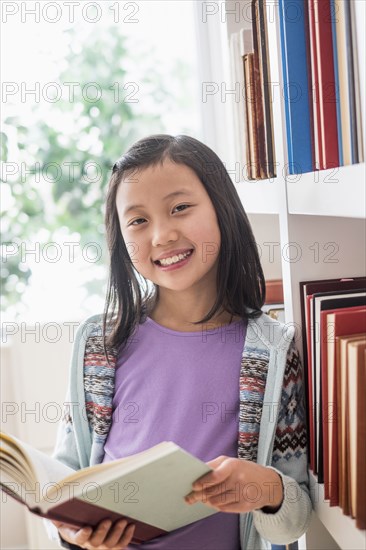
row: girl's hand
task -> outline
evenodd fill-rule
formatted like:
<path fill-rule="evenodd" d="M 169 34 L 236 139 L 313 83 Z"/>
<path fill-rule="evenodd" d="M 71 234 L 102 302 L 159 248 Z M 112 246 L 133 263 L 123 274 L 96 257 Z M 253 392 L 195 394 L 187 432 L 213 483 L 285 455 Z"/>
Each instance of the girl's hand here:
<path fill-rule="evenodd" d="M 132 538 L 135 531 L 135 524 L 131 524 L 126 527 L 128 521 L 124 520 L 117 521 L 112 527 L 112 520 L 104 520 L 95 527 L 87 526 L 79 529 L 72 527 L 65 523 L 57 521 L 51 521 L 57 527 L 60 534 L 64 540 L 70 543 L 81 547 L 88 550 L 121 550 L 126 549 Z"/>
<path fill-rule="evenodd" d="M 278 473 L 271 469 L 243 459 L 233 458 L 222 455 L 206 463 L 215 470 L 197 479 L 192 486 L 194 490 L 184 498 L 189 505 L 199 500 L 221 512 L 238 513 L 243 513 L 262 508 L 268 506 L 268 511 L 274 513 L 279 509 L 283 500 L 283 488 L 282 481 Z"/>

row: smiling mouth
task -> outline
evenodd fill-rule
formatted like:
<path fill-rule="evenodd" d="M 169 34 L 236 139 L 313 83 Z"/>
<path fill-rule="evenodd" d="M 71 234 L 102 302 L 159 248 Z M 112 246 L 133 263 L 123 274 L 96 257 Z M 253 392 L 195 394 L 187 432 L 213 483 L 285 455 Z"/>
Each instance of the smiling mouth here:
<path fill-rule="evenodd" d="M 177 255 L 178 259 L 177 261 L 169 261 L 169 263 L 162 263 L 161 260 L 158 260 L 154 261 L 155 264 L 163 267 L 167 267 L 171 265 L 179 264 L 179 263 L 187 258 L 192 255 L 193 251 L 193 249 L 192 249 L 187 252 L 186 253 Z M 174 255 L 173 258 L 175 257 Z M 182 256 L 184 257 L 179 257 Z"/>

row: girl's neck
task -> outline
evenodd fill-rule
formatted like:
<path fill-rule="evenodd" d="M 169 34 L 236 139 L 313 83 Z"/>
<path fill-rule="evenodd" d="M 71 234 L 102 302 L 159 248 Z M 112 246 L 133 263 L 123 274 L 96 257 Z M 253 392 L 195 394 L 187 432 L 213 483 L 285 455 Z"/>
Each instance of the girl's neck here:
<path fill-rule="evenodd" d="M 183 316 L 182 312 L 164 310 L 158 303 L 149 315 L 150 318 L 159 324 L 173 330 L 191 332 L 217 328 L 241 320 L 241 316 L 235 316 L 226 311 L 222 311 L 207 322 L 202 324 L 195 325 L 191 323 L 202 319 L 207 312 L 202 314 L 200 317 L 194 316 L 188 319 Z"/>

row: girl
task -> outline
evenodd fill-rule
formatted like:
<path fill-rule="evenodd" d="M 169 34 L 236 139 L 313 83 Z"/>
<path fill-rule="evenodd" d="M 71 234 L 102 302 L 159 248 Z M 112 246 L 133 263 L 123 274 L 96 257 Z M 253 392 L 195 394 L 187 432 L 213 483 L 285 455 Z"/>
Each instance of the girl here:
<path fill-rule="evenodd" d="M 104 314 L 88 318 L 79 328 L 74 346 L 67 401 L 80 404 L 73 412 L 66 402 L 64 418 L 59 427 L 54 457 L 75 469 L 128 456 L 137 453 L 165 440 L 173 441 L 211 466 L 213 471 L 197 480 L 185 501 L 191 506 L 199 500 L 216 509 L 216 514 L 140 545 L 132 543 L 134 524 L 103 522 L 96 528 L 73 529 L 59 522 L 46 522 L 50 535 L 66 548 L 106 549 L 139 548 L 166 550 L 194 549 L 229 550 L 271 548 L 271 544 L 285 544 L 295 541 L 306 531 L 311 515 L 307 469 L 306 438 L 301 364 L 294 342 L 294 330 L 273 320 L 261 311 L 265 298 L 265 281 L 251 227 L 235 188 L 222 162 L 210 148 L 189 136 L 152 135 L 137 142 L 114 164 L 107 197 L 105 218 L 110 260 L 110 277 Z"/>

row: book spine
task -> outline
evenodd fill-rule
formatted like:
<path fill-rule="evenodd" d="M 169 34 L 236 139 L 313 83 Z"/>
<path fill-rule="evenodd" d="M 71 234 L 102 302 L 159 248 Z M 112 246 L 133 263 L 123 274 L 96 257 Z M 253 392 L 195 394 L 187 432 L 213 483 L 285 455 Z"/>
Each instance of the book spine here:
<path fill-rule="evenodd" d="M 359 54 L 357 46 L 357 27 L 355 9 L 355 5 L 353 1 L 350 5 L 351 23 L 351 32 L 354 67 L 354 82 L 355 100 L 356 122 L 358 153 L 358 162 L 364 162 L 364 144 L 362 128 L 362 110 L 360 92 L 359 58 Z"/>
<path fill-rule="evenodd" d="M 366 416 L 364 413 L 364 404 L 366 389 L 366 349 L 363 353 L 361 350 L 358 358 L 359 365 L 357 369 L 357 405 L 357 418 L 358 422 L 357 429 L 357 453 L 356 476 L 356 483 L 357 487 L 356 496 L 356 526 L 360 529 L 366 529 L 366 470 L 364 462 L 366 454 Z"/>
<path fill-rule="evenodd" d="M 343 166 L 343 155 L 342 132 L 341 114 L 340 95 L 340 88 L 339 71 L 339 67 L 336 32 L 337 7 L 335 0 L 331 0 L 331 13 L 332 35 L 333 56 L 334 60 L 335 91 L 336 103 L 337 127 L 338 148 L 339 156 L 339 162 L 340 166 Z"/>
<path fill-rule="evenodd" d="M 317 62 L 317 78 L 319 93 L 319 109 L 318 132 L 320 135 L 321 160 L 320 165 L 320 169 L 327 169 L 339 166 L 338 142 L 337 133 L 337 123 L 334 70 L 334 62 L 332 52 L 332 32 L 330 0 L 313 0 L 314 15 L 316 52 Z"/>
<path fill-rule="evenodd" d="M 274 139 L 272 112 L 271 106 L 272 104 L 269 55 L 268 50 L 267 24 L 266 17 L 266 4 L 264 0 L 258 3 L 257 8 L 259 30 L 260 38 L 259 42 L 260 54 L 260 67 L 262 94 L 264 118 L 265 136 L 265 141 L 267 164 L 266 169 L 267 173 L 267 177 L 275 177 L 276 173 L 275 166 Z"/>
<path fill-rule="evenodd" d="M 308 389 L 309 422 L 309 436 L 310 446 L 309 453 L 310 467 L 315 474 L 315 462 L 314 429 L 314 400 L 313 395 L 314 391 L 312 363 L 312 351 L 311 346 L 312 334 L 312 326 L 310 314 L 310 310 L 311 306 L 310 301 L 306 300 L 305 306 L 306 308 L 306 316 L 308 321 L 307 328 L 307 336 L 306 340 L 307 348 L 307 356 L 308 360 L 307 364 L 308 382 L 309 382 Z"/>
<path fill-rule="evenodd" d="M 286 121 L 289 168 L 289 174 L 296 174 L 313 171 L 312 144 L 310 121 L 311 121 L 309 103 L 309 87 L 306 46 L 304 10 L 304 3 L 300 0 L 296 0 L 289 5 L 285 0 L 279 0 L 282 64 L 284 87 Z"/>
<path fill-rule="evenodd" d="M 322 382 L 322 408 L 323 430 L 323 467 L 324 489 L 324 493 L 325 499 L 329 500 L 329 453 L 328 449 L 329 443 L 329 438 L 328 427 L 330 422 L 332 422 L 332 403 L 329 402 L 328 389 L 328 378 L 327 357 L 326 353 L 327 347 L 327 338 L 328 340 L 326 317 L 322 317 L 322 321 L 320 334 L 321 340 L 321 354 L 320 363 Z"/>
<path fill-rule="evenodd" d="M 317 76 L 318 72 L 318 66 L 316 50 L 316 36 L 315 23 L 314 0 L 307 0 L 308 15 L 309 33 L 310 58 L 311 74 L 312 104 L 314 131 L 314 166 L 316 170 L 319 170 L 323 162 L 321 143 L 320 122 L 320 109 L 319 88 L 319 84 Z"/>
<path fill-rule="evenodd" d="M 358 149 L 356 125 L 356 106 L 355 89 L 354 68 L 354 64 L 352 40 L 351 13 L 350 2 L 345 2 L 344 10 L 345 16 L 346 40 L 347 48 L 348 86 L 349 110 L 350 122 L 351 154 L 351 159 L 352 163 L 358 163 Z"/>
<path fill-rule="evenodd" d="M 233 102 L 233 117 L 235 137 L 235 153 L 236 161 L 239 163 L 241 171 L 247 163 L 246 158 L 247 150 L 245 141 L 246 133 L 245 108 L 245 102 L 241 100 Z M 234 89 L 238 86 L 240 90 L 244 90 L 244 70 L 241 51 L 241 39 L 240 35 L 236 33 L 232 33 L 230 39 L 230 60 L 232 80 L 232 85 Z"/>
<path fill-rule="evenodd" d="M 241 29 L 240 34 L 240 45 L 241 69 L 243 76 L 244 101 L 242 117 L 243 117 L 243 138 L 245 142 L 245 176 L 247 180 L 252 179 L 251 172 L 251 145 L 249 135 L 249 120 L 250 114 L 249 110 L 250 108 L 248 94 L 248 87 L 250 84 L 249 75 L 247 65 L 251 63 L 248 60 L 247 56 L 253 54 L 253 42 L 252 29 Z"/>
<path fill-rule="evenodd" d="M 249 179 L 256 180 L 254 179 L 259 179 L 260 175 L 258 168 L 259 167 L 258 156 L 257 135 L 257 131 L 255 111 L 255 94 L 254 71 L 254 54 L 249 54 L 244 57 L 244 63 L 245 79 L 247 119 L 248 127 L 247 134 L 248 138 L 250 162 L 249 167 Z"/>
<path fill-rule="evenodd" d="M 345 4 L 344 0 L 333 0 L 335 8 L 335 26 L 337 50 L 339 90 L 341 125 L 342 152 L 343 158 L 343 165 L 348 165 L 352 164 L 351 139 L 349 100 L 347 58 L 346 28 L 345 26 Z"/>
<path fill-rule="evenodd" d="M 258 0 L 253 0 L 252 5 L 253 43 L 254 46 L 253 67 L 254 93 L 254 107 L 257 141 L 257 158 L 258 166 L 257 171 L 259 179 L 267 179 L 267 168 L 268 162 L 266 152 L 263 101 L 263 96 L 260 59 L 261 55 L 260 46 L 260 33 L 258 7 Z"/>

